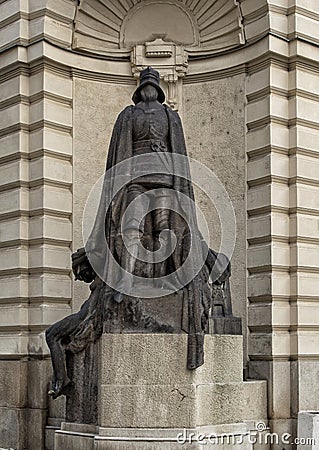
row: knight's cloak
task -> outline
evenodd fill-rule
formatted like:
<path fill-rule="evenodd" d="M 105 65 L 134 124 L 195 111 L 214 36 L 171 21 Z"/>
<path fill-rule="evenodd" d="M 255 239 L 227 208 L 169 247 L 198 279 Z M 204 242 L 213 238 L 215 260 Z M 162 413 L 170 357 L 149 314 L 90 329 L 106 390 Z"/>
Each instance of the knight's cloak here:
<path fill-rule="evenodd" d="M 109 254 L 118 255 L 120 260 L 121 247 L 119 240 L 121 219 L 126 207 L 126 186 L 122 187 L 114 197 L 114 186 L 122 174 L 115 172 L 109 176 L 111 170 L 125 161 L 129 162 L 133 155 L 133 127 L 132 114 L 135 106 L 131 105 L 125 108 L 119 115 L 114 126 L 108 152 L 105 176 L 99 205 L 92 230 L 85 246 L 86 252 L 93 268 L 104 281 L 111 272 Z M 207 284 L 208 275 L 204 264 L 193 279 L 183 287 L 183 307 L 182 328 L 188 335 L 188 346 L 187 365 L 188 369 L 194 369 L 203 364 L 204 360 L 203 346 L 204 342 L 204 336 L 208 326 L 208 315 L 210 304 L 211 294 Z M 172 154 L 187 156 L 184 135 L 179 115 L 166 105 L 164 105 L 169 125 L 169 144 Z M 190 170 L 187 158 L 180 158 L 178 172 L 184 176 L 173 176 L 173 188 L 188 197 L 193 205 L 194 199 L 193 189 L 190 180 Z M 171 230 L 177 231 L 179 241 L 177 245 L 179 250 L 175 256 L 175 266 L 180 267 L 186 259 L 186 254 L 189 249 L 191 236 L 180 229 L 180 224 L 174 216 L 170 225 Z M 191 215 L 192 227 L 195 232 L 192 237 L 195 241 L 196 252 L 202 252 L 201 237 L 197 224 L 194 207 Z M 202 255 L 198 255 L 198 261 L 203 260 Z M 97 266 L 101 270 L 96 270 Z"/>

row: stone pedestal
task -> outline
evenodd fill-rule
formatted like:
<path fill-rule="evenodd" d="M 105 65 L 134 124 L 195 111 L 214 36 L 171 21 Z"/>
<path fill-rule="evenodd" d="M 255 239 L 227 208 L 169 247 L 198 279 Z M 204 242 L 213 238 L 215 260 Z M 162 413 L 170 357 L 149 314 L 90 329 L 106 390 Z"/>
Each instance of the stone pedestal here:
<path fill-rule="evenodd" d="M 61 430 L 56 432 L 55 441 L 55 450 L 66 448 L 70 450 L 117 449 L 163 449 L 172 450 L 182 447 L 177 438 L 186 436 L 185 448 L 200 448 L 203 444 L 197 441 L 198 436 L 213 434 L 213 439 L 226 433 L 234 434 L 244 441 L 240 448 L 250 449 L 251 445 L 247 439 L 247 427 L 246 422 L 266 419 L 266 384 L 262 381 L 242 382 L 242 337 L 229 335 L 205 335 L 205 364 L 194 371 L 189 371 L 186 367 L 187 345 L 187 334 L 141 334 L 129 333 L 125 334 L 104 334 L 100 340 L 100 358 L 98 376 L 98 426 L 64 423 Z M 237 448 L 238 443 L 220 443 L 221 447 L 208 441 L 205 448 L 232 448 Z M 195 434 L 189 441 L 190 432 Z"/>

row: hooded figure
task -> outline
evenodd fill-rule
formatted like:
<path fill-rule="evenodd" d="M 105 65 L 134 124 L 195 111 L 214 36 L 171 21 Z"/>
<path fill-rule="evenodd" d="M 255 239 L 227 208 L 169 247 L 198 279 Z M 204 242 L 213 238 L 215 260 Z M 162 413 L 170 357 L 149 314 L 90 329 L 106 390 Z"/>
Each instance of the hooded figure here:
<path fill-rule="evenodd" d="M 232 316 L 229 286 L 230 266 L 228 258 L 209 249 L 198 230 L 188 161 L 181 122 L 178 114 L 163 104 L 165 96 L 159 84 L 159 73 L 149 67 L 141 72 L 140 83 L 133 96 L 134 106 L 128 106 L 119 116 L 115 124 L 110 144 L 100 201 L 94 222 L 85 246 L 72 255 L 72 268 L 76 279 L 90 283 L 91 294 L 78 311 L 50 326 L 46 331 L 46 339 L 51 353 L 54 376 L 49 394 L 54 398 L 67 393 L 72 382 L 68 375 L 68 365 L 73 364 L 66 352 L 81 353 L 104 332 L 114 332 L 118 324 L 123 332 L 123 325 L 144 330 L 152 328 L 153 332 L 177 332 L 181 330 L 188 333 L 187 367 L 193 370 L 203 364 L 203 352 L 204 334 L 208 332 L 208 317 L 210 307 L 215 308 L 208 282 L 209 276 L 215 286 L 224 286 L 225 300 L 215 303 L 224 308 L 224 314 Z M 171 292 L 178 292 L 178 298 L 182 303 L 182 315 L 175 328 L 149 315 L 144 315 L 139 299 L 164 297 L 169 302 Z M 96 408 L 93 400 L 92 412 Z"/>
<path fill-rule="evenodd" d="M 104 181 L 99 207 L 93 228 L 85 247 L 86 253 L 94 270 L 107 286 L 111 286 L 114 290 L 113 300 L 121 304 L 124 295 L 135 295 L 134 277 L 138 276 L 147 282 L 154 282 L 169 279 L 168 286 L 171 291 L 182 291 L 183 305 L 182 330 L 188 333 L 188 352 L 187 365 L 189 369 L 194 369 L 203 364 L 203 348 L 204 334 L 207 330 L 211 293 L 207 283 L 208 275 L 205 264 L 208 248 L 203 242 L 198 229 L 194 205 L 194 194 L 190 179 L 190 172 L 181 120 L 177 112 L 163 104 L 165 96 L 159 84 L 159 73 L 149 67 L 141 72 L 139 85 L 132 97 L 135 104 L 127 107 L 120 113 L 114 126 L 109 148 Z M 141 263 L 138 258 L 142 247 L 156 253 L 162 245 L 170 247 L 170 230 L 174 233 L 176 240 L 175 249 L 167 260 L 154 263 Z M 124 214 L 130 205 L 130 214 Z M 191 270 L 182 269 L 186 264 Z"/>

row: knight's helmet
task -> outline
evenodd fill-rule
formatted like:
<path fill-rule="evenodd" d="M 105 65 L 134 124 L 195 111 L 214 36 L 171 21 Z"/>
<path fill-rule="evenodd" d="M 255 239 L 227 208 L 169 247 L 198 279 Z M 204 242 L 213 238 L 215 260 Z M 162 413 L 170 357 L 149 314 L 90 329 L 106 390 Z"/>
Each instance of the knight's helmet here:
<path fill-rule="evenodd" d="M 136 104 L 141 101 L 141 97 L 140 92 L 143 87 L 148 84 L 152 85 L 153 86 L 157 89 L 158 93 L 158 98 L 157 100 L 162 104 L 165 100 L 165 95 L 163 91 L 160 86 L 160 77 L 158 72 L 151 67 L 149 65 L 147 68 L 141 71 L 140 76 L 140 83 L 136 90 L 135 91 L 132 97 L 134 104 Z"/>

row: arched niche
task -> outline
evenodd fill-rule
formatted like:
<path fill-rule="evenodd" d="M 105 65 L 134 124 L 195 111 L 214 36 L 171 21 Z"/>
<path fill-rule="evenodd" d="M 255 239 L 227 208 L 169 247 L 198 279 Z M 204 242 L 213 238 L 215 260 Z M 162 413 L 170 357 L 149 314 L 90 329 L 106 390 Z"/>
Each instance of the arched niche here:
<path fill-rule="evenodd" d="M 198 45 L 198 34 L 196 24 L 192 16 L 183 5 L 178 2 L 149 0 L 138 4 L 128 12 L 123 21 L 120 34 L 120 47 L 129 48 L 136 44 L 141 44 L 147 41 L 151 41 L 155 35 L 165 35 L 165 40 L 186 46 Z"/>
<path fill-rule="evenodd" d="M 183 45 L 195 57 L 205 56 L 237 48 L 243 45 L 245 41 L 240 0 L 98 0 L 79 0 L 74 21 L 73 40 L 73 49 L 114 59 L 128 57 L 131 49 L 134 45 L 153 40 L 153 35 L 166 35 L 165 40 L 174 42 L 179 45 Z"/>

